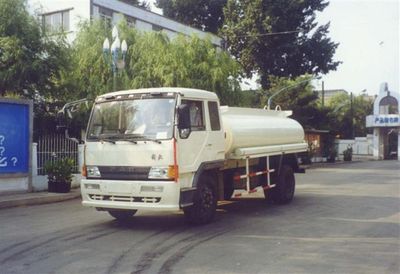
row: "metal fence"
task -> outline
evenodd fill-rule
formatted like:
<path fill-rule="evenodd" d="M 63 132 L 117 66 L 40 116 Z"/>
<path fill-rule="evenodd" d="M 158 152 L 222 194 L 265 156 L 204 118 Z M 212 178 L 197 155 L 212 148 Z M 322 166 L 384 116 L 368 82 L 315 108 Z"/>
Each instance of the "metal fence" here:
<path fill-rule="evenodd" d="M 39 138 L 37 148 L 37 169 L 38 175 L 45 175 L 44 166 L 46 162 L 50 161 L 54 161 L 58 159 L 69 158 L 74 160 L 75 164 L 74 173 L 78 172 L 78 144 L 72 140 L 68 139 L 63 135 L 47 135 Z"/>

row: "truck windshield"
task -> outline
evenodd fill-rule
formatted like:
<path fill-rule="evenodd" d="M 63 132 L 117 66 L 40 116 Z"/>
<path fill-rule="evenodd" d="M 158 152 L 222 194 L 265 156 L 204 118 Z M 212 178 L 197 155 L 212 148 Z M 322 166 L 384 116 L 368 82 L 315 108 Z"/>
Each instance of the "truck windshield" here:
<path fill-rule="evenodd" d="M 89 125 L 87 139 L 90 140 L 107 140 L 112 142 L 116 140 L 135 140 L 146 139 L 154 140 L 171 139 L 173 135 L 173 127 L 175 104 L 175 99 L 170 97 L 168 98 L 153 98 L 146 99 L 131 99 L 115 101 L 108 101 L 95 104 Z"/>

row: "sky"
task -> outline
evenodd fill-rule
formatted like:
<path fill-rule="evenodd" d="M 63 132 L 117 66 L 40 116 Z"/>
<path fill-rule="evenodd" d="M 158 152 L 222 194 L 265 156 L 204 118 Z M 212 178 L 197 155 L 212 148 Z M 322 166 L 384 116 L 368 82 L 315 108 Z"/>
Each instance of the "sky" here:
<path fill-rule="evenodd" d="M 343 89 L 358 94 L 365 89 L 370 96 L 379 93 L 379 87 L 382 82 L 387 82 L 390 91 L 399 92 L 399 77 L 400 73 L 399 68 L 399 34 L 400 30 L 399 13 L 400 7 L 399 0 L 330 0 L 330 4 L 322 13 L 318 14 L 317 21 L 322 24 L 331 21 L 329 37 L 334 41 L 340 43 L 335 55 L 334 59 L 344 62 L 337 69 L 322 77 L 322 79 L 313 84 L 320 90 L 323 79 L 325 89 Z"/>
<path fill-rule="evenodd" d="M 330 30 L 329 37 L 334 41 L 340 43 L 333 59 L 344 62 L 335 70 L 329 73 L 313 83 L 316 89 L 320 89 L 324 80 L 324 89 L 344 89 L 349 92 L 360 94 L 364 89 L 368 95 L 378 94 L 381 83 L 387 81 L 389 90 L 399 92 L 399 77 L 400 73 L 399 68 L 399 31 L 400 33 L 399 24 L 400 0 L 329 0 L 329 6 L 322 12 L 317 14 L 317 22 L 324 24 L 330 21 Z M 152 10 L 161 14 L 161 10 L 155 8 L 152 0 Z"/>

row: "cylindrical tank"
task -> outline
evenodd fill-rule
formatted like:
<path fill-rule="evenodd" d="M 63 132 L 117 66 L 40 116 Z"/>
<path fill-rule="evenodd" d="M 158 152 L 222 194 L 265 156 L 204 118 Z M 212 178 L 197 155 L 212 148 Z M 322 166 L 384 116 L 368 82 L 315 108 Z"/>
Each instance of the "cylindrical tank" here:
<path fill-rule="evenodd" d="M 284 111 L 274 111 L 261 109 L 241 108 L 222 106 L 220 110 L 225 133 L 225 153 L 227 154 L 232 152 L 237 148 L 259 147 L 273 145 L 291 144 L 304 142 L 304 131 L 301 125 L 296 121 L 287 117 L 288 113 Z"/>

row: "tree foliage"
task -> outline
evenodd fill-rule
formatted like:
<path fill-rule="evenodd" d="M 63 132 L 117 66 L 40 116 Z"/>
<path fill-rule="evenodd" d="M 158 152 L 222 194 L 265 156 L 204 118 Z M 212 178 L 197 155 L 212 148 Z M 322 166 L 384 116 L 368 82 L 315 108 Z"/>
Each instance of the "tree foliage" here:
<path fill-rule="evenodd" d="M 131 5 L 137 6 L 141 8 L 143 8 L 149 10 L 150 10 L 150 6 L 148 2 L 149 1 L 144 0 L 140 1 L 141 0 L 119 0 L 126 3 L 127 3 Z"/>
<path fill-rule="evenodd" d="M 91 22 L 86 21 L 81 23 L 79 30 L 72 46 L 72 57 L 71 61 L 73 65 L 74 69 L 67 74 L 64 79 L 65 80 L 64 85 L 67 86 L 70 91 L 70 99 L 93 98 L 100 94 L 111 91 L 112 87 L 112 73 L 110 65 L 106 61 L 102 53 L 102 45 L 105 38 L 107 37 L 111 40 L 110 27 L 100 20 L 96 20 Z"/>
<path fill-rule="evenodd" d="M 263 88 L 269 88 L 268 76 L 293 78 L 307 73 L 311 74 L 326 73 L 337 68 L 340 62 L 333 61 L 333 56 L 338 45 L 330 40 L 327 36 L 329 27 L 329 23 L 318 27 L 315 21 L 317 11 L 321 11 L 329 4 L 324 0 L 285 1 L 263 0 L 228 0 L 224 11 L 225 21 L 221 33 L 226 39 L 229 50 L 240 62 L 248 75 L 254 72 L 260 73 Z"/>
<path fill-rule="evenodd" d="M 28 13 L 25 8 L 24 0 L 18 0 L 12 1 L 4 0 L 0 0 L 0 95 L 4 95 L 7 91 L 22 95 L 26 97 L 33 97 L 35 94 L 46 95 L 57 93 L 58 89 L 58 83 L 62 72 L 68 62 L 69 57 L 68 52 L 68 47 L 61 35 L 58 39 L 49 39 L 42 30 L 39 21 Z"/>
<path fill-rule="evenodd" d="M 206 89 L 217 93 L 223 103 L 235 104 L 240 100 L 238 91 L 239 87 L 237 80 L 240 72 L 240 65 L 226 53 L 216 49 L 209 41 L 200 39 L 196 37 L 189 38 L 180 36 L 170 41 L 165 34 L 156 32 L 140 33 L 128 27 L 125 22 L 119 26 L 121 39 L 127 39 L 128 49 L 124 71 L 119 72 L 118 76 L 117 88 L 122 89 L 152 87 L 184 87 Z M 73 61 L 76 67 L 73 73 L 72 77 L 77 97 L 88 96 L 92 98 L 100 94 L 112 91 L 112 74 L 110 65 L 105 59 L 102 53 L 102 44 L 105 37 L 110 36 L 111 32 L 103 23 L 97 21 L 83 24 L 73 46 Z"/>
<path fill-rule="evenodd" d="M 261 103 L 266 105 L 268 99 L 275 94 L 278 94 L 273 97 L 271 106 L 272 110 L 277 104 L 284 110 L 292 110 L 294 114 L 290 117 L 296 120 L 305 128 L 327 129 L 328 121 L 327 112 L 318 107 L 318 94 L 313 89 L 313 87 L 310 82 L 312 78 L 309 74 L 292 79 L 272 76 L 269 79 L 270 87 L 262 98 Z"/>
<path fill-rule="evenodd" d="M 373 112 L 373 102 L 361 95 L 355 96 L 351 99 L 351 95 L 347 94 L 338 94 L 331 98 L 328 104 L 329 114 L 331 118 L 330 121 L 331 121 L 330 126 L 333 131 L 343 139 L 350 139 L 354 137 L 361 136 L 365 136 L 369 131 L 366 127 L 365 117 Z"/>
<path fill-rule="evenodd" d="M 132 87 L 152 87 L 171 86 L 190 87 L 203 89 L 216 92 L 219 96 L 222 103 L 236 104 L 239 100 L 238 95 L 239 86 L 236 80 L 239 74 L 239 66 L 229 55 L 214 48 L 210 41 L 203 40 L 196 37 L 188 38 L 181 36 L 169 42 L 165 35 L 154 33 L 146 33 L 139 39 L 135 46 L 130 48 L 131 66 L 128 71 L 133 76 L 129 84 Z"/>
<path fill-rule="evenodd" d="M 228 0 L 157 0 L 156 5 L 163 10 L 164 15 L 168 17 L 176 20 L 183 23 L 200 29 L 206 31 L 217 33 L 224 21 L 223 8 Z"/>

